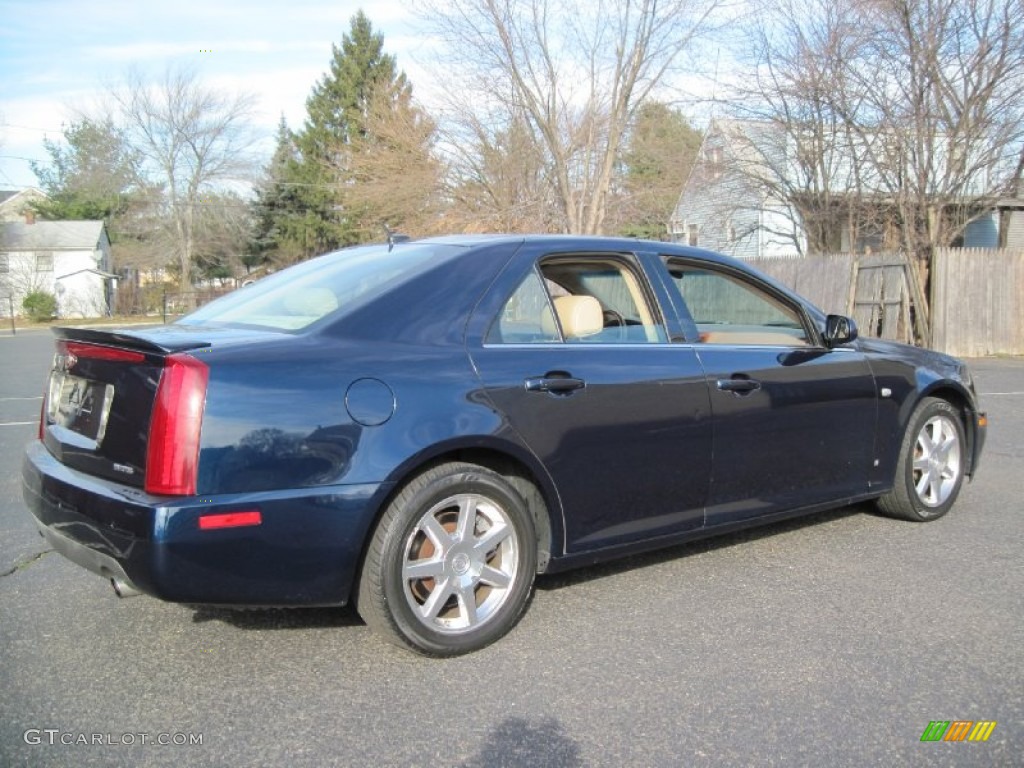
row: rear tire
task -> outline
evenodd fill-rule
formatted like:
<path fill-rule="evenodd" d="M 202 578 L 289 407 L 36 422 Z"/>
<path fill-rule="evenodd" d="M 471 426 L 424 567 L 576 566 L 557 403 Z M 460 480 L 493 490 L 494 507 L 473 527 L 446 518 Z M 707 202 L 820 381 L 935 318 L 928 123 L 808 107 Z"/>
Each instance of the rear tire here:
<path fill-rule="evenodd" d="M 453 656 L 478 650 L 502 637 L 518 622 L 529 600 L 536 568 L 537 545 L 532 518 L 522 497 L 502 476 L 486 468 L 466 463 L 445 463 L 429 469 L 410 481 L 388 506 L 374 533 L 363 565 L 357 599 L 357 610 L 369 626 L 392 643 L 428 656 Z"/>
<path fill-rule="evenodd" d="M 959 494 L 964 478 L 966 451 L 965 431 L 958 412 L 948 401 L 935 398 L 926 398 L 919 403 L 912 414 L 901 447 L 892 490 L 877 500 L 878 507 L 887 516 L 918 522 L 926 522 L 940 518 L 948 512 Z"/>

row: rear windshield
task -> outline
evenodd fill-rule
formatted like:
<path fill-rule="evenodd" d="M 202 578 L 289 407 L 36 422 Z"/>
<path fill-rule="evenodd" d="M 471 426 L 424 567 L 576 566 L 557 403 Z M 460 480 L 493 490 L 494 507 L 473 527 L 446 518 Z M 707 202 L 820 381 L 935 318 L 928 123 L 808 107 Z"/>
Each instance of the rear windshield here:
<path fill-rule="evenodd" d="M 178 325 L 220 325 L 254 327 L 285 331 L 299 331 L 329 316 L 337 317 L 449 258 L 463 249 L 454 245 L 431 243 L 399 244 L 390 252 L 387 245 L 364 246 L 339 251 L 295 265 L 218 299 L 179 320 Z"/>

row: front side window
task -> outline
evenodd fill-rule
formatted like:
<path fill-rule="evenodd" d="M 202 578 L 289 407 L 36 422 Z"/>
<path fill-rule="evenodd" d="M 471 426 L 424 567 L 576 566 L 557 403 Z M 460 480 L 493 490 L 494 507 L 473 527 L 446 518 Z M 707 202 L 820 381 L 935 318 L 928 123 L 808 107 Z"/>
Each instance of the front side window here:
<path fill-rule="evenodd" d="M 673 283 L 678 290 L 697 328 L 700 342 L 711 344 L 805 346 L 812 343 L 798 310 L 760 287 L 732 274 L 689 265 L 670 264 L 669 269 Z"/>
<path fill-rule="evenodd" d="M 35 257 L 36 259 L 36 272 L 52 272 L 54 267 L 53 257 L 53 253 L 44 251 L 45 252 L 37 252 Z"/>

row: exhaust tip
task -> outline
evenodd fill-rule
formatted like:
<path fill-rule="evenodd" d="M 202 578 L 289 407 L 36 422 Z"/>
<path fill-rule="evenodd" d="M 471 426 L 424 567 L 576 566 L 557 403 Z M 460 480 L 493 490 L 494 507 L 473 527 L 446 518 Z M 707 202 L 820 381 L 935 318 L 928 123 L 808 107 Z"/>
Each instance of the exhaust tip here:
<path fill-rule="evenodd" d="M 138 590 L 131 586 L 125 581 L 115 578 L 111 578 L 110 582 L 113 589 L 118 598 L 126 598 L 136 596 L 141 594 Z"/>

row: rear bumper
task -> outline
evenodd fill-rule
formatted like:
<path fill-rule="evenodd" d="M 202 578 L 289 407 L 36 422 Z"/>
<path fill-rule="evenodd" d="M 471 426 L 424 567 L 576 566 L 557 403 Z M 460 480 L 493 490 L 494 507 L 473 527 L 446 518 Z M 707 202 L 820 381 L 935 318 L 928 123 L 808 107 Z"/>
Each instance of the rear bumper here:
<path fill-rule="evenodd" d="M 22 467 L 23 497 L 43 536 L 58 553 L 107 579 L 114 578 L 142 592 L 170 601 L 205 604 L 267 606 L 275 605 L 342 605 L 348 601 L 362 548 L 377 505 L 390 488 L 381 483 L 182 498 L 154 497 L 136 489 L 71 470 L 53 458 L 40 442 L 28 446 Z M 199 516 L 259 509 L 263 523 L 254 526 L 200 530 Z"/>

